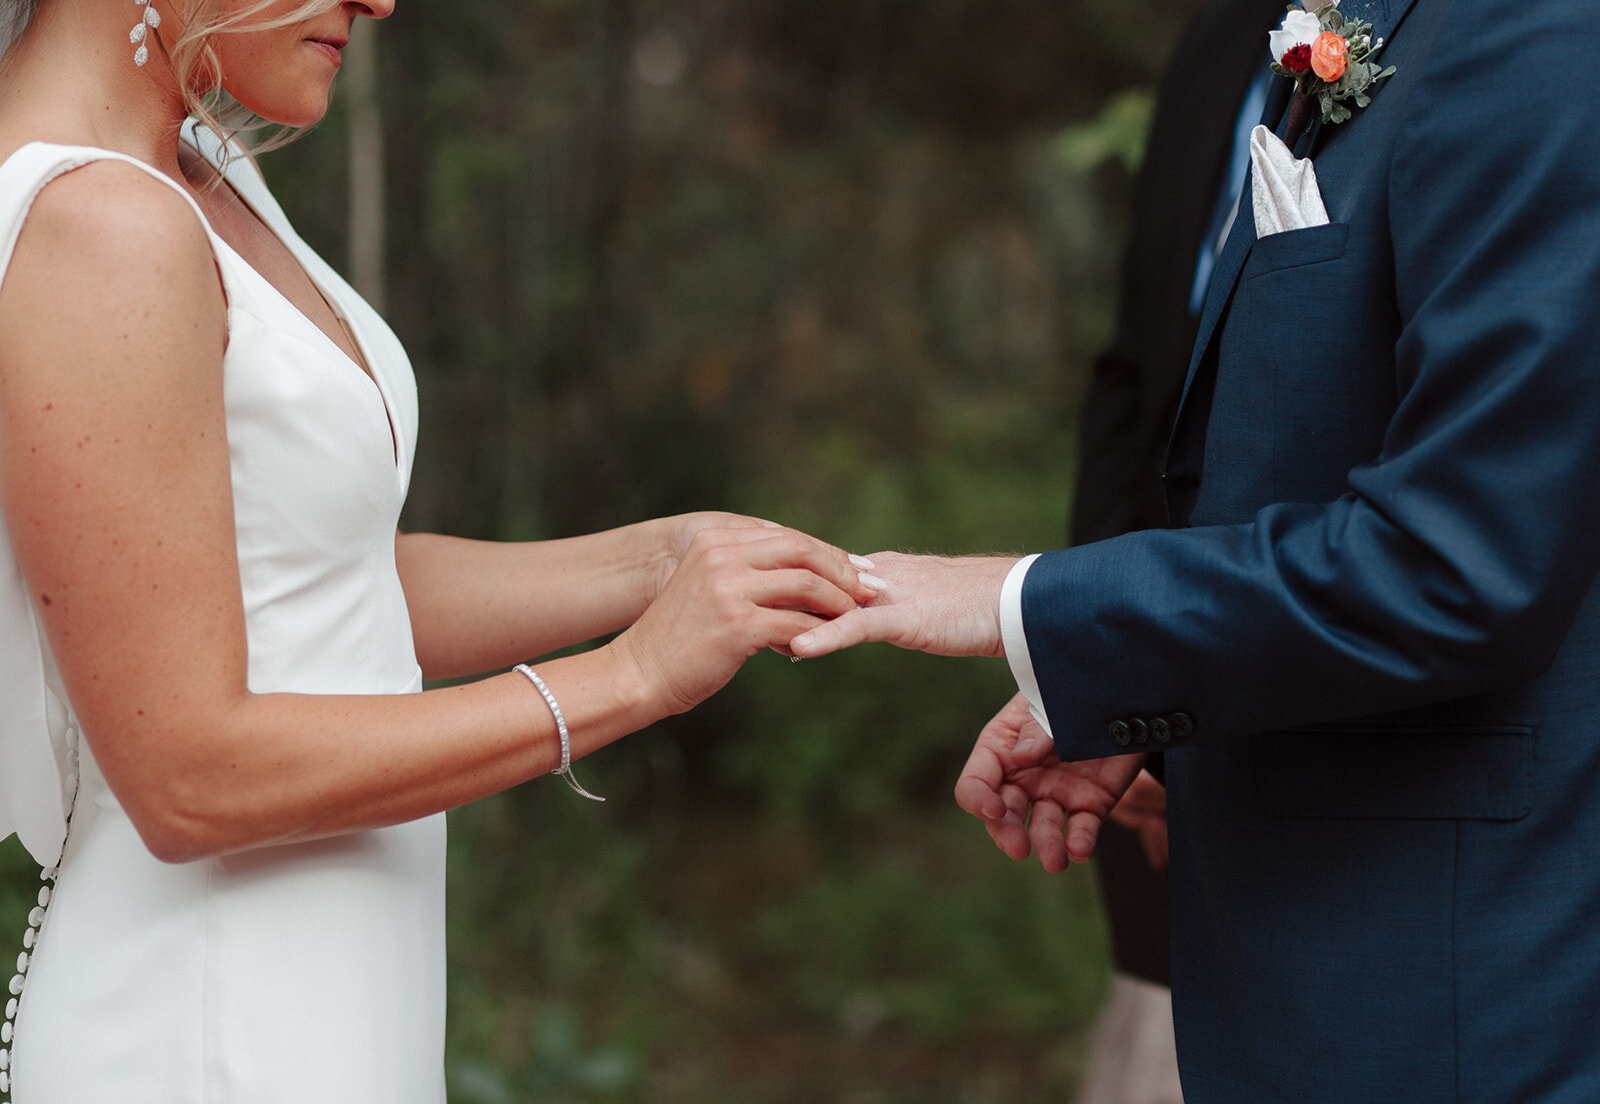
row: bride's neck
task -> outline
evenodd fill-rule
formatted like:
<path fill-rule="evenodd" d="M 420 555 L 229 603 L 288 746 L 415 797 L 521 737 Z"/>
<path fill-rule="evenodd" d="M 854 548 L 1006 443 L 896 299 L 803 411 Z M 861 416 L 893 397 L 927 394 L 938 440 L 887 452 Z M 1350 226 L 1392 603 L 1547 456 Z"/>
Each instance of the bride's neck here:
<path fill-rule="evenodd" d="M 187 113 L 165 53 L 152 41 L 147 65 L 137 67 L 128 33 L 143 8 L 94 0 L 45 0 L 34 19 L 0 63 L 0 142 L 7 150 L 32 140 L 99 146 L 133 156 L 175 176 L 179 175 L 178 134 Z"/>

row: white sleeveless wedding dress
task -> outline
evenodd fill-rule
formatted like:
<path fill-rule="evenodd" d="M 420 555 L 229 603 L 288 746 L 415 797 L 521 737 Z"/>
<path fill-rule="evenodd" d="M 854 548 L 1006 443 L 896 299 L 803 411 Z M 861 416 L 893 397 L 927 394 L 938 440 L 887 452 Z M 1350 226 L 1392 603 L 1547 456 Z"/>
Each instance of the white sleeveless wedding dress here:
<path fill-rule="evenodd" d="M 79 736 L 41 632 L 24 597 L 7 537 L 0 558 L 0 761 L 0 833 L 17 830 L 36 857 L 53 866 L 65 806 L 72 811 L 53 892 L 26 969 L 7 1059 L 15 1104 L 442 1104 L 445 825 L 442 815 L 396 827 L 180 865 L 162 864 L 147 852 Z M 247 159 L 231 161 L 226 178 L 287 245 L 346 322 L 374 373 L 372 379 L 207 227 L 227 297 L 229 337 L 223 367 L 238 550 L 248 632 L 250 689 L 257 692 L 392 694 L 419 691 L 421 681 L 394 556 L 394 536 L 409 477 L 417 423 L 414 379 L 400 343 L 362 299 L 299 239 Z M 32 144 L 0 164 L 0 269 L 6 264 L 35 195 L 57 175 L 96 160 L 130 160 L 105 150 Z M 191 131 L 191 143 L 216 161 L 216 146 Z"/>

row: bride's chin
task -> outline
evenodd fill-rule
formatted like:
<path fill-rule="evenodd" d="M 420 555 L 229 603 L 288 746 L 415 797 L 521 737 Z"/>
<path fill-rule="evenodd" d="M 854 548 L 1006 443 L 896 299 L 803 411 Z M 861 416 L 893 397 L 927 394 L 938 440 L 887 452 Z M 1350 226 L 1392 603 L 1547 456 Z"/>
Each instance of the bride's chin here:
<path fill-rule="evenodd" d="M 329 102 L 329 89 L 324 88 L 320 96 L 309 91 L 301 101 L 296 103 L 268 102 L 245 98 L 228 90 L 243 107 L 267 122 L 290 128 L 304 128 L 313 126 L 321 122 L 327 113 Z"/>

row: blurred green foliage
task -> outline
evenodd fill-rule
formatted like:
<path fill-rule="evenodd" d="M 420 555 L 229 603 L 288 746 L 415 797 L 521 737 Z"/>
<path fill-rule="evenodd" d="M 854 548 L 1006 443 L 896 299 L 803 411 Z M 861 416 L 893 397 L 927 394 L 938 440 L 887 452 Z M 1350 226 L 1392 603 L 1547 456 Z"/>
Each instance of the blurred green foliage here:
<path fill-rule="evenodd" d="M 1065 128 L 1057 139 L 1058 152 L 1064 165 L 1077 172 L 1092 171 L 1114 160 L 1130 173 L 1136 172 L 1142 160 L 1146 136 L 1152 119 L 1155 103 L 1154 93 L 1146 89 L 1134 89 L 1114 97 L 1094 119 Z"/>
<path fill-rule="evenodd" d="M 1196 0 L 483 0 L 406 0 L 380 30 L 390 317 L 416 362 L 425 421 L 406 525 L 484 538 L 558 537 L 690 508 L 731 508 L 795 524 L 854 550 L 1039 551 L 1060 544 L 1070 506 L 1076 405 L 1109 322 L 1128 183 L 1161 59 Z M 1089 878 L 1006 862 L 948 797 L 976 730 L 1015 689 L 1002 663 L 949 661 L 871 648 L 803 665 L 759 655 L 718 699 L 591 758 L 583 779 L 612 801 L 595 807 L 548 779 L 452 814 L 450 1079 L 455 1104 L 585 1101 L 996 1104 L 1069 1094 L 1105 970 L 1105 943 Z M 346 261 L 348 121 L 338 104 L 328 122 L 263 166 L 303 234 L 338 266 Z M 0 921 L 18 935 L 36 877 L 12 841 L 1 850 Z"/>
<path fill-rule="evenodd" d="M 952 809 L 905 805 L 842 833 L 752 809 L 657 799 L 622 822 L 602 809 L 572 801 L 552 779 L 463 810 L 452 821 L 452 1092 L 459 1104 L 575 1100 L 696 1104 L 728 1100 L 773 1104 L 842 1100 L 944 1102 L 1025 1099 L 1024 1094 L 1069 1091 L 1077 1072 L 1082 1032 L 1103 987 L 1105 940 L 1087 878 L 1056 879 L 997 858 L 985 836 Z"/>

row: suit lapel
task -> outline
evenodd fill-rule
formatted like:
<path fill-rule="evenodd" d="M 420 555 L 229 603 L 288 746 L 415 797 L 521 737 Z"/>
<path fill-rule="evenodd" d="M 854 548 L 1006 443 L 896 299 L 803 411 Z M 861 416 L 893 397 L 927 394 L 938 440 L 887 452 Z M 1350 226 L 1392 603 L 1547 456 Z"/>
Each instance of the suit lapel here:
<path fill-rule="evenodd" d="M 1187 510 L 1170 495 L 1175 484 L 1192 486 L 1198 483 L 1204 435 L 1204 420 L 1209 411 L 1216 357 L 1210 355 L 1217 331 L 1256 239 L 1251 182 L 1247 175 L 1238 215 L 1217 262 L 1202 311 L 1196 342 L 1192 352 L 1167 453 L 1166 470 L 1169 489 L 1169 515 L 1177 522 Z M 1349 0 L 1340 7 L 1347 17 L 1371 22 L 1373 41 L 1389 41 L 1417 0 Z M 1280 131 L 1286 124 L 1292 83 L 1286 78 L 1278 78 L 1270 91 L 1262 123 Z M 1296 157 L 1310 156 L 1325 131 L 1318 112 L 1309 127 L 1292 142 Z M 1359 124 L 1360 111 L 1342 126 L 1347 128 Z"/>

